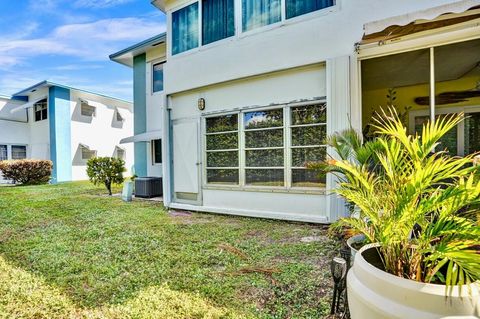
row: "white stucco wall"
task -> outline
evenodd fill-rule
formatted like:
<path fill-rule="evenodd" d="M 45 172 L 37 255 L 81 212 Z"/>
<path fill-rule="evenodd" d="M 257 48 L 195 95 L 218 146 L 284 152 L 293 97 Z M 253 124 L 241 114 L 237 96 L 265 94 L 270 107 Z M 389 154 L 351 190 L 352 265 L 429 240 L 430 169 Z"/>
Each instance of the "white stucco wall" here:
<path fill-rule="evenodd" d="M 28 108 L 29 115 L 30 139 L 30 143 L 29 147 L 30 151 L 29 158 L 36 159 L 50 159 L 50 135 L 49 128 L 50 128 L 48 119 L 35 122 L 34 109 L 32 108 Z M 48 88 L 40 88 L 36 91 L 29 94 L 29 102 L 40 98 L 44 96 L 48 96 Z"/>
<path fill-rule="evenodd" d="M 15 108 L 23 104 L 24 102 L 12 100 L 7 98 L 0 98 L 0 144 L 3 145 L 13 144 L 18 145 L 25 145 L 29 144 L 30 137 L 28 133 L 27 113 L 23 110 L 12 114 L 10 111 Z"/>
<path fill-rule="evenodd" d="M 120 139 L 133 135 L 133 116 L 131 104 L 117 100 L 74 90 L 71 90 L 70 94 L 71 116 L 71 134 L 72 180 L 84 180 L 88 179 L 86 172 L 86 164 L 87 160 L 82 159 L 80 143 L 89 146 L 91 150 L 97 150 L 97 156 L 115 156 L 115 150 L 117 146 L 125 149 L 125 167 L 128 169 L 124 176 L 129 176 L 134 159 L 133 144 L 120 144 Z M 94 117 L 81 116 L 80 98 L 90 101 L 93 101 L 96 108 L 96 113 Z M 123 123 L 116 121 L 116 108 L 121 108 L 127 111 L 128 116 L 124 119 Z"/>
<path fill-rule="evenodd" d="M 160 63 L 165 61 L 165 46 L 159 46 L 147 51 L 146 58 L 146 98 L 147 120 L 147 131 L 161 131 L 163 126 L 163 116 L 164 96 L 163 92 L 153 92 L 153 65 Z M 153 163 L 152 145 L 149 141 L 147 149 L 147 172 L 148 176 L 163 177 L 162 164 L 157 164 Z"/>

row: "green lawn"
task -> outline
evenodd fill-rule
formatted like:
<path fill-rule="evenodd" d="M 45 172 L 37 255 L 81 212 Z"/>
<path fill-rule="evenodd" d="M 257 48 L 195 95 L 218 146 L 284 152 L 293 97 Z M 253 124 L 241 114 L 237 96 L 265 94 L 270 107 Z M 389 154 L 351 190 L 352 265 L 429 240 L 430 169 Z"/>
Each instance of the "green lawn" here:
<path fill-rule="evenodd" d="M 321 318 L 327 314 L 331 293 L 329 265 L 336 244 L 326 237 L 326 232 L 322 226 L 207 214 L 173 215 L 168 213 L 161 204 L 143 201 L 124 203 L 117 197 L 104 196 L 106 190 L 82 182 L 56 185 L 21 187 L 0 187 L 0 318 L 283 318 Z M 308 241 L 313 236 L 321 241 Z"/>

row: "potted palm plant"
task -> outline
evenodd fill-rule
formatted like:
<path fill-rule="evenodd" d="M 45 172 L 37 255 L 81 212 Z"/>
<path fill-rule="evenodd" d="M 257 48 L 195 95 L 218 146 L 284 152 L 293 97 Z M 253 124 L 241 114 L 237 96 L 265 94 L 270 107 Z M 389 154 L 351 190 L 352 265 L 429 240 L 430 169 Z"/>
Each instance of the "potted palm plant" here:
<path fill-rule="evenodd" d="M 472 207 L 477 207 L 480 200 L 480 181 L 478 177 L 478 166 L 471 165 L 474 155 L 463 157 L 449 157 L 443 151 L 433 152 L 438 148 L 440 138 L 458 124 L 463 116 L 451 115 L 424 125 L 421 136 L 410 136 L 393 108 L 377 118 L 374 126 L 377 132 L 375 142 L 382 146 L 376 153 L 379 167 L 373 170 L 364 163 L 343 159 L 329 160 L 330 169 L 341 173 L 341 181 L 335 192 L 359 208 L 359 216 L 341 219 L 340 223 L 364 235 L 371 244 L 363 247 L 356 256 L 352 270 L 348 274 L 347 284 L 350 310 L 353 318 L 443 318 L 449 316 L 457 318 L 472 318 L 480 315 L 479 281 L 480 277 L 480 228 Z"/>

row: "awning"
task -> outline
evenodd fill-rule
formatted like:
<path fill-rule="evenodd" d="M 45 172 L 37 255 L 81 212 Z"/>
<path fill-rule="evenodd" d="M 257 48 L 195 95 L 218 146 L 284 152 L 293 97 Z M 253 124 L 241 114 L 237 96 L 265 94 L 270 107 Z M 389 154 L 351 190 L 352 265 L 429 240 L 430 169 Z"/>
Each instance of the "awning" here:
<path fill-rule="evenodd" d="M 452 3 L 406 14 L 389 18 L 371 22 L 364 25 L 365 36 L 370 35 L 382 31 L 391 26 L 404 26 L 418 20 L 432 20 L 444 14 L 451 13 L 461 13 L 480 5 L 480 0 L 463 0 Z"/>
<path fill-rule="evenodd" d="M 36 103 L 47 98 L 47 95 L 45 95 L 30 102 L 26 103 L 11 110 L 10 111 L 12 114 L 19 111 L 33 107 L 35 103 Z"/>
<path fill-rule="evenodd" d="M 148 142 L 152 140 L 161 139 L 162 137 L 162 131 L 157 130 L 159 131 L 152 131 L 135 135 L 130 137 L 125 138 L 121 140 L 120 139 L 120 144 L 132 143 L 137 142 Z"/>
<path fill-rule="evenodd" d="M 120 115 L 123 119 L 127 119 L 129 116 L 131 112 L 128 110 L 123 108 L 117 107 L 116 106 L 116 110 Z"/>

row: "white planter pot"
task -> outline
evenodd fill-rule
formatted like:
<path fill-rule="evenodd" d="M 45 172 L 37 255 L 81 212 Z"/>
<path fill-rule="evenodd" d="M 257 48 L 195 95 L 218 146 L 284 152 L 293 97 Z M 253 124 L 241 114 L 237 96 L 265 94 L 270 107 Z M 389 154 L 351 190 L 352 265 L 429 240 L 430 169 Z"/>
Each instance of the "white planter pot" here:
<path fill-rule="evenodd" d="M 346 242 L 351 251 L 351 260 L 353 263 L 356 253 L 357 255 L 358 250 L 353 246 L 355 243 L 363 242 L 365 239 L 365 235 L 361 234 L 350 237 Z"/>
<path fill-rule="evenodd" d="M 373 266 L 364 259 L 363 252 L 379 245 L 371 244 L 363 247 L 356 255 L 354 265 L 347 275 L 347 286 L 349 307 L 352 319 L 385 319 L 390 318 L 403 319 L 407 318 L 418 319 L 433 319 L 443 318 L 456 319 L 477 318 L 480 314 L 480 286 L 476 284 L 470 284 L 471 294 L 469 294 L 467 286 L 463 286 L 461 293 L 458 286 L 453 288 L 453 292 L 446 297 L 446 289 L 444 285 L 429 284 L 421 283 L 391 275 Z"/>

